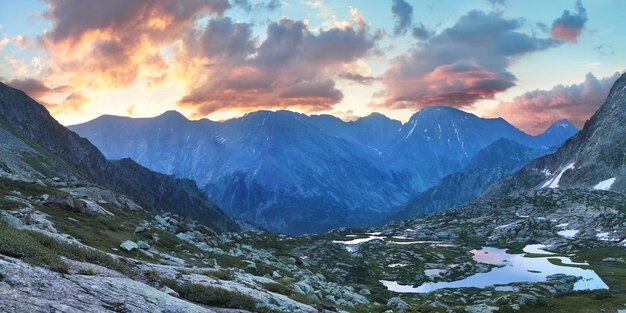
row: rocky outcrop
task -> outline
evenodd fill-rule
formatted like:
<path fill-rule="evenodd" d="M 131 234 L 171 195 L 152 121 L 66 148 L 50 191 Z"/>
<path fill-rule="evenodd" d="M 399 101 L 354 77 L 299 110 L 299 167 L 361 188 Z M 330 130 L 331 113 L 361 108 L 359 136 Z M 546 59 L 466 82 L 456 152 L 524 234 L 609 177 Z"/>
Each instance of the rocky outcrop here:
<path fill-rule="evenodd" d="M 0 283 L 0 311 L 11 312 L 21 312 L 46 313 L 54 311 L 73 313 L 86 312 L 159 312 L 163 311 L 184 313 L 189 312 L 216 312 L 210 309 L 179 299 L 143 283 L 124 277 L 108 277 L 73 274 L 61 274 L 39 267 L 34 267 L 16 259 L 0 255 L 0 273 L 4 278 Z"/>

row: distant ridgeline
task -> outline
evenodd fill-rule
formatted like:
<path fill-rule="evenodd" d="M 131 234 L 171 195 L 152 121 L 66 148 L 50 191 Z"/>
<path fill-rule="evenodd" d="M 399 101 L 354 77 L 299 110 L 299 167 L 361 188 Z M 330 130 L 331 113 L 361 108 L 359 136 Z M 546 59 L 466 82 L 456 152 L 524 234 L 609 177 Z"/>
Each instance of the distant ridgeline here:
<path fill-rule="evenodd" d="M 293 233 L 319 232 L 343 226 L 368 226 L 395 217 L 406 217 L 417 213 L 439 210 L 469 201 L 498 179 L 511 173 L 534 158 L 546 154 L 576 133 L 577 129 L 566 120 L 558 121 L 543 134 L 536 136 L 527 135 L 502 119 L 486 119 L 449 107 L 429 107 L 416 112 L 405 125 L 380 114 L 373 114 L 351 122 L 345 122 L 331 115 L 305 115 L 288 111 L 260 111 L 219 123 L 206 119 L 191 121 L 173 110 L 153 118 L 132 118 L 105 115 L 86 123 L 69 127 L 98 147 L 108 159 L 129 158 L 155 171 L 192 179 L 231 217 L 244 220 L 274 231 Z M 452 193 L 434 192 L 429 189 L 438 184 Z M 452 174 L 464 176 L 448 178 Z"/>

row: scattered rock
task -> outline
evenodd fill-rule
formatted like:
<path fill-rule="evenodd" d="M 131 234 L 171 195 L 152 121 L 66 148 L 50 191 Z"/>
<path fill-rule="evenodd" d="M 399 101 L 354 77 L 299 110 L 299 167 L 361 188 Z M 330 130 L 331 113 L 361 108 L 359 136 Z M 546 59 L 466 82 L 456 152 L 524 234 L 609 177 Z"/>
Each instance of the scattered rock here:
<path fill-rule="evenodd" d="M 120 248 L 126 251 L 131 251 L 133 250 L 138 249 L 138 244 L 130 240 L 127 240 L 120 244 Z"/>
<path fill-rule="evenodd" d="M 389 299 L 387 303 L 387 306 L 394 307 L 400 309 L 405 309 L 410 308 L 410 306 L 407 302 L 403 301 L 400 297 L 396 297 Z"/>

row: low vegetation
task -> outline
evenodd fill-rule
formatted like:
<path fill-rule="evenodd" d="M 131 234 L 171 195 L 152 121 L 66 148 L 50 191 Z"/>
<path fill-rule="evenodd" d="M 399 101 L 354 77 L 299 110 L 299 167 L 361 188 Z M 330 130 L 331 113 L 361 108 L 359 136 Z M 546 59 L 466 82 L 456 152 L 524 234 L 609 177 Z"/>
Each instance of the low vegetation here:
<path fill-rule="evenodd" d="M 69 271 L 69 265 L 60 258 L 65 257 L 73 260 L 100 265 L 120 272 L 128 276 L 134 276 L 133 271 L 124 263 L 101 251 L 94 249 L 81 247 L 77 245 L 64 242 L 34 231 L 20 230 L 12 228 L 3 223 L 0 223 L 0 253 L 9 256 L 17 258 L 34 265 L 42 266 L 46 266 L 57 272 L 66 273 Z"/>
<path fill-rule="evenodd" d="M 255 310 L 257 303 L 254 298 L 241 293 L 228 290 L 221 288 L 197 284 L 187 282 L 180 284 L 175 279 L 161 279 L 161 284 L 175 290 L 181 297 L 190 301 L 206 305 L 228 308 L 233 308 L 251 310 Z"/>

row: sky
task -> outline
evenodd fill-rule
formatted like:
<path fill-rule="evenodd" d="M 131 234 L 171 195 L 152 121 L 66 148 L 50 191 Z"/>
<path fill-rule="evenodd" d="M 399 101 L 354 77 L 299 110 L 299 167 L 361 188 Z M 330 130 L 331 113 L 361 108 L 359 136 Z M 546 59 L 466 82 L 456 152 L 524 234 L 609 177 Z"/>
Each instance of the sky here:
<path fill-rule="evenodd" d="M 614 0 L 577 1 L 573 0 L 532 1 L 492 0 L 461 1 L 373 0 L 107 0 L 0 0 L 0 81 L 24 91 L 44 105 L 64 125 L 81 123 L 105 114 L 144 117 L 156 116 L 167 110 L 177 110 L 192 119 L 204 118 L 222 120 L 240 116 L 250 111 L 287 109 L 308 114 L 331 114 L 348 121 L 377 111 L 405 123 L 413 113 L 426 106 L 451 106 L 485 117 L 502 117 L 528 133 L 537 134 L 559 119 L 567 118 L 580 128 L 602 103 L 614 81 L 625 71 L 626 21 L 619 13 L 626 12 L 626 1 Z"/>

